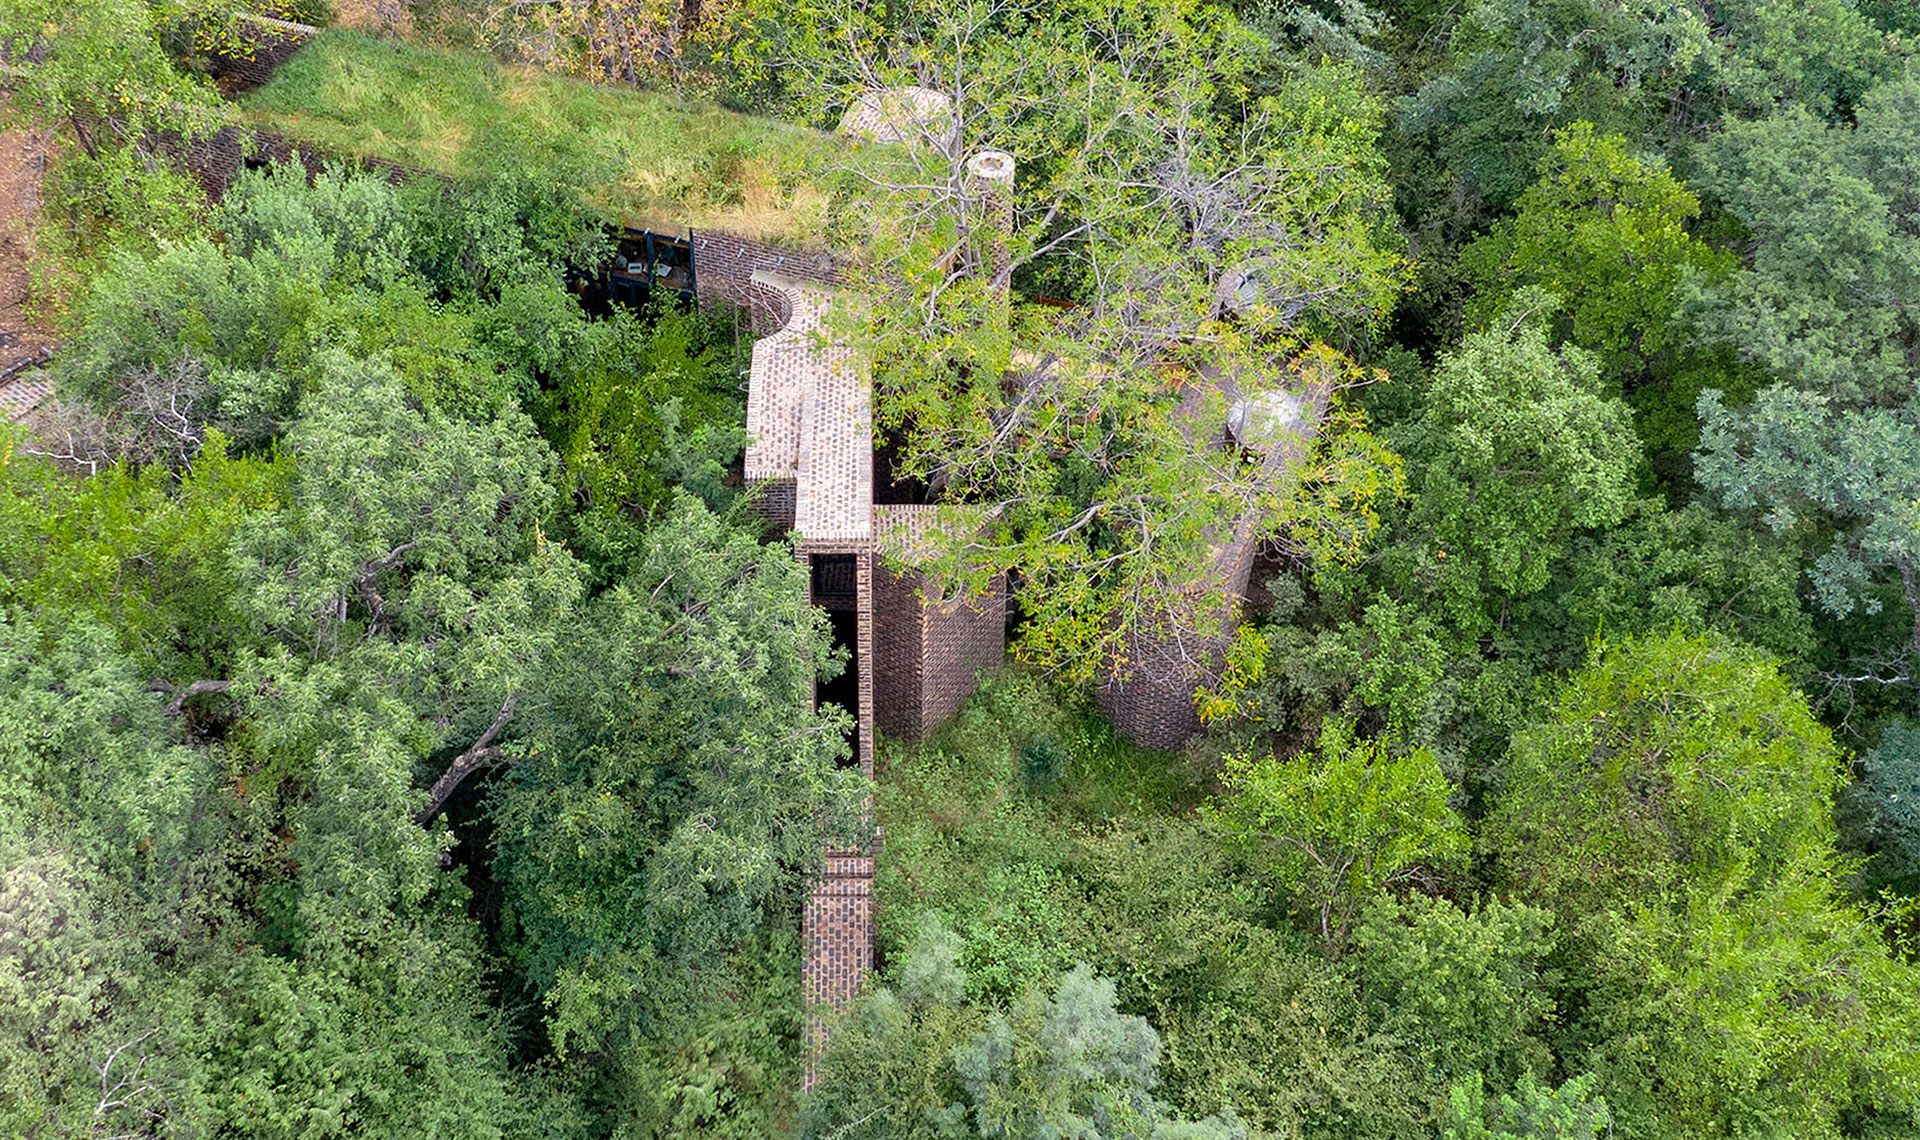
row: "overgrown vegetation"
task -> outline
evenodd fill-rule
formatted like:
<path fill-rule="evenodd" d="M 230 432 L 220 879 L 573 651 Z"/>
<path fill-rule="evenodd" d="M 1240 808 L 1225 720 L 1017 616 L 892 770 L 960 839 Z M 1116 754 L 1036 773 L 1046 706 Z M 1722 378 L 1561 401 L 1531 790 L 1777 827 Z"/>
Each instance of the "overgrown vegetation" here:
<path fill-rule="evenodd" d="M 1920 1135 L 1920 286 L 1920 99 L 1910 6 L 1886 1 L 1248 3 L 475 4 L 372 0 L 303 52 L 243 112 L 339 156 L 341 166 L 253 170 L 209 204 L 161 145 L 231 118 L 194 62 L 237 18 L 229 3 L 0 4 L 7 113 L 55 132 L 40 252 L 68 304 L 52 369 L 64 409 L 0 450 L 0 1128 L 19 1136 L 981 1138 L 1887 1139 Z M 745 442 L 737 315 L 666 308 L 589 319 L 562 282 L 602 261 L 610 219 L 831 243 L 851 267 L 835 333 L 865 354 L 892 467 L 946 498 L 999 508 L 932 559 L 937 588 L 1015 572 L 1019 657 L 925 742 L 880 741 L 877 782 L 849 770 L 845 714 L 812 698 L 846 664 L 784 536 L 766 534 L 733 472 Z M 825 849 L 863 841 L 877 821 L 877 974 L 814 1053 L 801 1000 L 799 908 Z M 1199 686 L 1207 728 L 1176 754 L 1117 740 L 1090 686 L 1128 669 Z M 867 87 L 915 84 L 952 98 L 881 146 L 817 134 Z M 1271 556 L 1227 652 L 1210 562 L 1245 519 Z M 993 147 L 1015 155 L 1018 176 L 989 210 L 959 158 Z M 1315 439 L 1291 440 L 1281 416 L 1303 384 L 1331 388 Z M 359 156 L 436 171 L 399 187 L 349 165 Z"/>
<path fill-rule="evenodd" d="M 303 50 L 242 102 L 246 121 L 344 157 L 374 156 L 435 173 L 466 177 L 513 173 L 578 186 L 594 204 L 633 225 L 715 227 L 746 236 L 798 245 L 817 245 L 824 204 L 811 168 L 823 142 L 803 128 L 655 93 L 590 85 L 468 51 L 431 49 L 351 32 L 330 31 Z"/>

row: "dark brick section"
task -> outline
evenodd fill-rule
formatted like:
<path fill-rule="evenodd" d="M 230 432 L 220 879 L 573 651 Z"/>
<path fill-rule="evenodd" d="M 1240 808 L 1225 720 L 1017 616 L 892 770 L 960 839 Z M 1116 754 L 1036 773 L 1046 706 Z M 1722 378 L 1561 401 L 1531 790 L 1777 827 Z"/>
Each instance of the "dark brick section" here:
<path fill-rule="evenodd" d="M 803 918 L 803 936 L 806 955 L 803 973 L 803 994 L 810 1008 L 842 1009 L 857 993 L 873 966 L 872 929 L 873 906 L 872 885 L 874 858 L 846 852 L 827 855 L 825 873 L 806 903 Z M 826 1025 L 819 1016 L 809 1018 L 807 1061 L 803 1078 L 803 1091 L 811 1088 L 817 1078 L 816 1065 L 826 1040 Z"/>
<path fill-rule="evenodd" d="M 750 501 L 754 512 L 771 523 L 777 535 L 785 535 L 793 529 L 795 519 L 796 499 L 796 487 L 794 479 L 779 479 L 760 482 L 752 488 L 754 498 Z"/>
<path fill-rule="evenodd" d="M 861 664 L 858 681 L 859 720 L 857 760 L 863 773 L 870 779 L 874 777 L 875 695 L 873 662 L 875 650 L 875 555 L 869 550 L 860 553 L 857 560 L 857 609 L 859 625 L 859 643 L 858 652 Z M 870 930 L 867 935 L 870 961 Z"/>
<path fill-rule="evenodd" d="M 1006 598 L 1004 578 L 996 578 L 991 588 L 977 599 L 926 600 L 926 578 L 915 571 L 897 572 L 883 565 L 876 571 L 875 720 L 880 730 L 903 740 L 916 740 L 955 714 L 977 686 L 978 671 L 998 664 L 1004 659 Z"/>
<path fill-rule="evenodd" d="M 316 27 L 276 20 L 254 18 L 236 21 L 234 31 L 242 49 L 238 53 L 217 53 L 212 60 L 212 73 L 225 93 L 233 95 L 265 85 L 280 65 L 308 43 L 321 30 Z"/>
<path fill-rule="evenodd" d="M 1262 545 L 1256 539 L 1256 519 L 1242 519 L 1233 539 L 1220 551 L 1206 577 L 1206 588 L 1183 600 L 1171 602 L 1158 623 L 1144 623 L 1128 644 L 1129 668 L 1104 675 L 1097 696 L 1099 705 L 1113 722 L 1116 733 L 1147 747 L 1166 749 L 1179 748 L 1201 729 L 1195 701 L 1196 689 L 1217 679 L 1217 671 L 1252 591 L 1265 583 L 1254 581 L 1255 568 L 1261 561 Z M 1330 389 L 1315 376 L 1302 374 L 1300 393 L 1303 399 L 1297 433 L 1272 448 L 1264 458 L 1269 466 L 1282 472 L 1294 469 L 1303 461 L 1329 404 Z M 1218 632 L 1209 637 L 1182 636 L 1178 630 L 1195 626 L 1193 606 L 1221 605 Z"/>
<path fill-rule="evenodd" d="M 693 234 L 697 297 L 702 304 L 721 303 L 750 309 L 755 335 L 765 335 L 782 327 L 788 316 L 776 291 L 752 286 L 751 275 L 759 271 L 773 272 L 789 278 L 830 286 L 842 283 L 842 270 L 830 255 L 784 249 L 718 231 L 695 230 Z"/>
<path fill-rule="evenodd" d="M 344 160 L 326 155 L 276 133 L 229 126 L 188 146 L 171 146 L 211 200 L 218 201 L 248 162 L 267 163 L 297 161 L 312 175 L 320 173 L 330 164 L 341 165 Z M 383 173 L 389 181 L 402 182 L 419 176 L 440 177 L 431 173 L 377 158 L 352 159 L 348 164 Z"/>
<path fill-rule="evenodd" d="M 872 670 L 875 674 L 876 727 L 893 737 L 908 740 L 918 739 L 926 729 L 922 714 L 924 629 L 920 613 L 921 604 L 917 593 L 918 575 L 898 573 L 882 565 L 875 577 L 875 610 L 879 620 Z"/>
<path fill-rule="evenodd" d="M 976 688 L 980 671 L 1000 664 L 1005 657 L 1006 589 L 1004 577 L 996 577 L 988 592 L 977 598 L 928 603 L 923 606 L 925 625 L 923 661 L 922 720 L 924 733 L 954 716 Z"/>

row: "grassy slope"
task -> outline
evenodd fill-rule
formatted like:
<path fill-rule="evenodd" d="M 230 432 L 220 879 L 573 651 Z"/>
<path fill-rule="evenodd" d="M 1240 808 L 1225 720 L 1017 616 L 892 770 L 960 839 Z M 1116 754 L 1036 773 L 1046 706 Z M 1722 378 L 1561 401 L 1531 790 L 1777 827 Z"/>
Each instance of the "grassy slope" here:
<path fill-rule="evenodd" d="M 553 173 L 586 187 L 597 203 L 634 224 L 707 226 L 795 246 L 813 243 L 824 201 L 804 176 L 822 137 L 789 125 L 640 91 L 604 88 L 494 61 L 478 53 L 437 50 L 340 31 L 326 33 L 280 68 L 273 81 L 242 100 L 249 123 L 310 142 L 327 153 L 377 157 L 450 175 L 477 175 L 512 167 Z"/>

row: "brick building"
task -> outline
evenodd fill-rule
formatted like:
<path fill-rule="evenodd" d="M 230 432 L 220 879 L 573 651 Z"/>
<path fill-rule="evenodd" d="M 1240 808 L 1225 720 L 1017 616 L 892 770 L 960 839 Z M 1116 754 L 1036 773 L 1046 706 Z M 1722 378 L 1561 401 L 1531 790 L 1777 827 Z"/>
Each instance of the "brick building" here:
<path fill-rule="evenodd" d="M 748 386 L 745 478 L 758 489 L 757 508 L 795 541 L 796 556 L 808 565 L 810 600 L 826 611 L 850 659 L 844 676 L 819 685 L 815 700 L 842 704 L 855 723 L 851 762 L 873 776 L 875 730 L 914 740 L 955 714 L 975 687 L 979 672 L 1005 658 L 1006 583 L 997 579 L 978 597 L 937 597 L 920 571 L 942 529 L 979 527 L 986 521 L 977 508 L 876 502 L 870 375 L 855 354 L 827 334 L 842 269 L 831 255 L 783 249 L 720 231 L 685 234 L 698 268 L 694 281 L 699 301 L 746 308 L 756 335 Z M 1099 700 L 1121 734 L 1153 747 L 1177 747 L 1199 728 L 1193 696 L 1233 630 L 1259 551 L 1250 519 L 1218 546 L 1203 588 L 1171 600 L 1162 629 L 1137 634 L 1129 656 L 1148 668 L 1102 679 Z M 862 849 L 830 852 L 804 910 L 803 993 L 815 1007 L 837 1007 L 854 995 L 873 966 L 873 843 Z M 959 143 L 944 96 L 914 88 L 901 97 L 882 92 L 857 100 L 845 129 L 879 139 L 929 145 L 953 157 Z M 1258 451 L 1271 465 L 1296 463 L 1324 408 L 1326 392 L 1309 384 L 1284 410 L 1233 402 L 1239 420 L 1221 442 Z M 294 159 L 317 172 L 323 156 L 281 136 L 228 128 L 185 149 L 186 165 L 216 199 L 247 164 Z M 257 53 L 228 67 L 228 88 L 258 84 L 314 30 L 266 21 Z M 1013 156 L 985 151 L 967 162 L 969 184 L 1004 227 Z M 980 251 L 974 260 L 1004 297 L 1009 287 L 1010 263 L 1004 242 Z M 1198 643 L 1177 633 L 1194 607 L 1217 607 L 1225 614 L 1215 635 Z M 361 160 L 398 181 L 420 173 L 388 162 Z M 817 1049 L 821 1031 L 818 1019 L 809 1033 Z M 1233 403 L 1231 382 L 1216 380 Z"/>
<path fill-rule="evenodd" d="M 754 312 L 779 320 L 778 328 L 754 344 L 748 394 L 745 476 L 762 491 L 757 505 L 778 528 L 794 535 L 796 556 L 808 564 L 811 600 L 828 612 L 837 640 L 851 655 L 845 676 L 820 686 L 815 699 L 839 703 L 854 717 L 853 760 L 871 778 L 875 727 L 910 740 L 952 714 L 974 688 L 978 669 L 997 663 L 1004 654 L 1005 594 L 1000 584 L 980 598 L 932 599 L 912 563 L 925 551 L 930 529 L 956 517 L 949 507 L 875 504 L 870 376 L 860 359 L 829 336 L 826 321 L 837 299 L 824 272 L 810 281 L 763 270 L 751 273 L 745 294 Z M 825 874 L 805 903 L 803 987 L 807 1000 L 817 1007 L 838 1007 L 853 996 L 872 965 L 872 850 L 829 851 Z M 703 267 L 702 281 L 722 276 Z M 818 1046 L 818 1020 L 811 1032 Z"/>

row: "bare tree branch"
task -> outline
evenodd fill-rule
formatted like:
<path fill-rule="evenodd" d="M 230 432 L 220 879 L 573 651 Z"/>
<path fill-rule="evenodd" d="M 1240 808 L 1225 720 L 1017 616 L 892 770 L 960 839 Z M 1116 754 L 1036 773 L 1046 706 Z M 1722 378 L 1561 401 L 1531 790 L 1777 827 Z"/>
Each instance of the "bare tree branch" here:
<path fill-rule="evenodd" d="M 432 820 L 442 809 L 445 803 L 468 776 L 493 759 L 496 751 L 492 746 L 492 742 L 513 716 L 520 695 L 517 691 L 508 694 L 492 724 L 471 746 L 454 759 L 430 790 L 428 804 L 415 818 L 422 826 Z"/>

